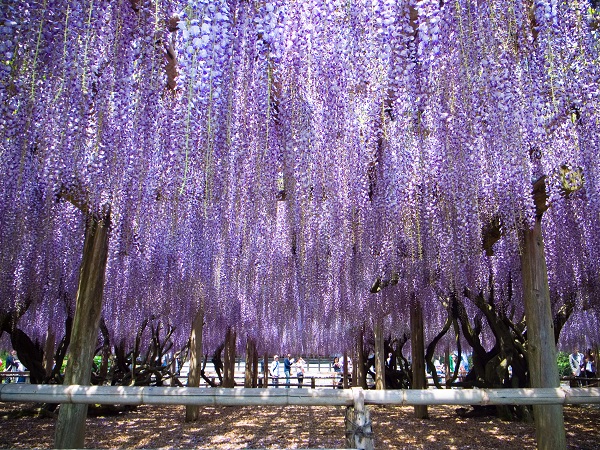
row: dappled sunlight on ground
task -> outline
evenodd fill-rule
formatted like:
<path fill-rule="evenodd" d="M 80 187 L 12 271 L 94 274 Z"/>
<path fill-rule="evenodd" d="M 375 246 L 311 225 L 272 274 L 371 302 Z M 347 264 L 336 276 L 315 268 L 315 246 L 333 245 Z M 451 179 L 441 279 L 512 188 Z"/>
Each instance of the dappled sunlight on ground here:
<path fill-rule="evenodd" d="M 185 423 L 185 406 L 140 406 L 133 410 L 110 415 L 98 413 L 88 419 L 85 445 L 89 448 L 185 448 L 216 449 L 257 448 L 339 448 L 344 446 L 344 408 L 296 406 L 280 407 L 202 407 L 198 422 Z M 442 406 L 429 406 L 429 419 L 415 419 L 413 407 L 373 406 L 371 410 L 376 449 L 486 449 L 519 450 L 535 448 L 535 430 L 532 424 L 501 421 L 493 417 L 462 418 L 455 413 L 456 407 Z M 0 448 L 52 448 L 55 419 L 50 417 L 34 417 L 34 405 L 0 403 Z M 596 406 L 567 406 L 564 411 L 569 449 L 600 450 L 600 432 L 597 426 L 600 419 L 600 408 Z"/>

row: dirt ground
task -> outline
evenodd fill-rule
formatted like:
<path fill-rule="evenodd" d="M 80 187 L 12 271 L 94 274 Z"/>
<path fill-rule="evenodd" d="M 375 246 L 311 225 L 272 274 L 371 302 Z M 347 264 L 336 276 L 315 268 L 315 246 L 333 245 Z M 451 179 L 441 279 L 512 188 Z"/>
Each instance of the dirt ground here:
<path fill-rule="evenodd" d="M 187 448 L 210 449 L 267 448 L 342 448 L 344 444 L 344 407 L 203 407 L 199 422 L 184 423 L 185 406 L 141 406 L 131 411 L 108 414 L 96 411 L 87 419 L 86 448 Z M 376 449 L 488 449 L 519 450 L 535 448 L 535 433 L 533 424 L 501 421 L 494 417 L 464 418 L 458 417 L 455 406 L 429 406 L 430 419 L 424 420 L 414 419 L 413 407 L 371 406 Z M 53 417 L 40 417 L 34 404 L 0 403 L 0 448 L 52 448 L 55 421 Z M 565 406 L 565 424 L 569 449 L 600 449 L 600 407 L 596 406 Z"/>

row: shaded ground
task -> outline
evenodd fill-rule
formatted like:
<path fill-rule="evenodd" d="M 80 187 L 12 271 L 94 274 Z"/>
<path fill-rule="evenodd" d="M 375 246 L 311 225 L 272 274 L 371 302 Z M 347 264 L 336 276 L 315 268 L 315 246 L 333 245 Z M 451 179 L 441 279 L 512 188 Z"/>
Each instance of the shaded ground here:
<path fill-rule="evenodd" d="M 209 449 L 254 448 L 340 448 L 344 446 L 344 407 L 204 407 L 199 423 L 184 424 L 185 406 L 140 406 L 135 410 L 112 415 L 99 415 L 88 419 L 85 445 L 89 448 L 192 448 Z M 535 432 L 532 424 L 504 422 L 492 417 L 464 419 L 456 415 L 454 406 L 429 406 L 430 420 L 420 420 L 413 418 L 413 407 L 372 406 L 371 410 L 376 449 L 489 449 L 518 450 L 535 448 Z M 35 404 L 0 403 L 0 448 L 52 448 L 55 418 L 35 416 Z M 600 449 L 600 408 L 596 406 L 566 406 L 565 413 L 568 449 Z"/>

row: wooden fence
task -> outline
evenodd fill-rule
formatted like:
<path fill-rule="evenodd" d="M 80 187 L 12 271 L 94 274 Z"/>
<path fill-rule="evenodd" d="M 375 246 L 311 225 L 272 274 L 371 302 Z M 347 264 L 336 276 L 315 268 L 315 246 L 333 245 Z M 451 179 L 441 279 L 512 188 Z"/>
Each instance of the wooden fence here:
<path fill-rule="evenodd" d="M 437 389 L 415 390 L 365 390 L 356 387 L 344 390 L 303 388 L 299 389 L 272 388 L 266 389 L 236 388 L 146 387 L 55 385 L 5 384 L 0 386 L 0 402 L 33 402 L 95 404 L 162 405 L 278 406 L 293 405 L 316 406 L 348 406 L 346 417 L 346 444 L 352 448 L 373 448 L 370 414 L 365 405 L 544 405 L 569 404 L 600 404 L 600 388 L 595 387 L 577 388 L 497 389 Z"/>

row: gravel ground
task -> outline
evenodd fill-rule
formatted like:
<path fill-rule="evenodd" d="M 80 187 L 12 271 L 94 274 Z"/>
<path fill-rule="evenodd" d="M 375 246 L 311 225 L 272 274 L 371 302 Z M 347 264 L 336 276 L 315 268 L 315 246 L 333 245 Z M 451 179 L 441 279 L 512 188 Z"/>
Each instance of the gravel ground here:
<path fill-rule="evenodd" d="M 169 406 L 161 407 L 144 405 L 132 410 L 109 414 L 100 410 L 92 412 L 87 422 L 85 447 L 90 448 L 187 448 L 210 449 L 267 448 L 341 448 L 344 444 L 344 407 L 203 407 L 199 422 L 184 423 L 185 406 Z M 519 450 L 535 448 L 535 433 L 533 424 L 501 421 L 494 417 L 462 418 L 457 415 L 455 406 L 429 406 L 430 419 L 424 420 L 414 419 L 413 407 L 371 406 L 376 449 L 488 449 Z M 35 404 L 0 403 L 0 448 L 52 448 L 55 418 L 39 415 Z M 565 411 L 568 449 L 600 449 L 600 408 L 596 406 L 566 406 Z"/>

